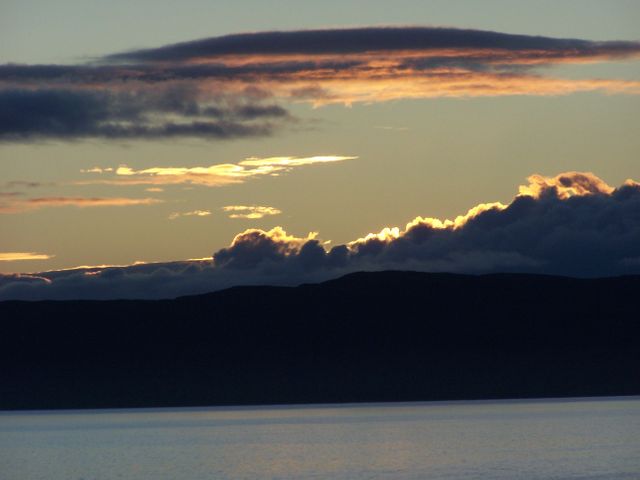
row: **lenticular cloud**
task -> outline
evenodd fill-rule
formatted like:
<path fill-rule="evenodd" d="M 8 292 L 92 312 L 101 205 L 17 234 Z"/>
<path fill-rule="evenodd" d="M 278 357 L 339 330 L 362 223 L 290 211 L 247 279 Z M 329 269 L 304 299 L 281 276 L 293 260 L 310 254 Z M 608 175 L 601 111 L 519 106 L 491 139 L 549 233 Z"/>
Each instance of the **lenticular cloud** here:
<path fill-rule="evenodd" d="M 588 277 L 640 274 L 640 184 L 629 179 L 616 189 L 591 173 L 567 172 L 554 177 L 531 175 L 510 204 L 492 203 L 480 204 L 454 219 L 416 217 L 403 228 L 389 227 L 327 250 L 314 232 L 298 237 L 279 227 L 268 230 L 251 229 L 237 235 L 229 246 L 214 253 L 211 260 L 136 265 L 125 267 L 100 267 L 22 275 L 0 275 L 0 299 L 89 298 L 161 298 L 212 291 L 236 285 L 291 285 L 328 279 L 353 271 L 393 269 L 466 273 L 520 272 Z"/>

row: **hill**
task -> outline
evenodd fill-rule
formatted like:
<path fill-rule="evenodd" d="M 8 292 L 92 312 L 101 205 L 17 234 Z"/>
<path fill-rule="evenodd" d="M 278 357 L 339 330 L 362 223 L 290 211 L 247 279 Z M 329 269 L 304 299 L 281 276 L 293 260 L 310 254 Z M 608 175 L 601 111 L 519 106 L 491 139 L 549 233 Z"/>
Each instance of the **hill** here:
<path fill-rule="evenodd" d="M 640 276 L 589 279 L 513 274 L 475 276 L 408 272 L 357 273 L 324 283 L 294 287 L 238 287 L 209 294 L 168 300 L 0 302 L 1 335 L 0 342 L 0 409 L 41 409 L 387 401 L 612 395 L 640 394 Z"/>

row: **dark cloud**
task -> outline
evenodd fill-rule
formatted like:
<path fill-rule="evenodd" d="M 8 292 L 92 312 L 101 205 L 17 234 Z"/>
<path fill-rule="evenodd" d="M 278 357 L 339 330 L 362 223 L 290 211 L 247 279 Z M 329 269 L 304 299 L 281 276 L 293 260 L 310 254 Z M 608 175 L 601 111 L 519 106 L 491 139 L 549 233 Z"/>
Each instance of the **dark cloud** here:
<path fill-rule="evenodd" d="M 271 134 L 283 120 L 291 119 L 287 111 L 275 105 L 251 104 L 203 103 L 201 98 L 191 90 L 174 88 L 159 92 L 115 92 L 96 90 L 66 90 L 52 89 L 36 90 L 18 89 L 0 90 L 0 140 L 9 141 L 44 138 L 73 139 L 91 137 L 119 139 L 144 138 L 168 138 L 185 136 L 221 139 Z"/>
<path fill-rule="evenodd" d="M 629 273 L 640 257 L 640 185 L 630 181 L 615 190 L 591 173 L 570 172 L 551 178 L 533 175 L 529 185 L 521 187 L 521 193 L 507 206 L 499 204 L 482 204 L 452 222 L 419 217 L 409 223 L 404 231 L 388 228 L 377 234 L 371 234 L 348 245 L 335 247 L 327 252 L 314 240 L 288 239 L 285 232 L 250 230 L 237 236 L 231 246 L 215 253 L 213 262 L 219 267 L 227 269 L 272 267 L 278 263 L 294 270 L 304 267 L 320 268 L 347 267 L 353 270 L 394 268 L 475 273 L 505 271 L 546 273 L 574 276 L 602 276 Z"/>
<path fill-rule="evenodd" d="M 130 51 L 106 56 L 104 60 L 122 62 L 178 62 L 214 56 L 242 55 L 311 54 L 349 54 L 378 51 L 405 50 L 465 49 L 504 50 L 514 51 L 523 50 L 538 50 L 561 54 L 565 52 L 574 55 L 625 55 L 637 53 L 640 47 L 637 42 L 595 42 L 577 39 L 561 39 L 538 36 L 518 35 L 478 30 L 431 27 L 372 27 L 368 28 L 262 32 L 230 35 L 180 43 L 157 48 Z"/>
<path fill-rule="evenodd" d="M 136 86 L 136 84 L 153 84 L 179 81 L 218 80 L 222 81 L 235 79 L 258 80 L 264 78 L 279 78 L 310 71 L 344 71 L 365 65 L 364 61 L 337 61 L 306 60 L 304 61 L 261 61 L 241 65 L 211 64 L 189 65 L 173 64 L 157 66 L 151 66 L 143 64 L 129 65 L 125 68 L 117 65 L 106 65 L 98 67 L 91 65 L 56 66 L 52 65 L 26 65 L 10 64 L 0 65 L 0 83 L 12 86 L 45 84 L 51 86 L 85 86 L 108 85 L 122 87 Z"/>
<path fill-rule="evenodd" d="M 404 264 L 407 268 L 423 266 L 433 270 L 473 273 L 503 271 L 517 271 L 579 276 L 602 276 L 630 273 L 624 261 L 640 255 L 640 189 L 636 186 L 623 186 L 611 195 L 578 196 L 562 200 L 549 191 L 539 198 L 524 196 L 516 198 L 505 210 L 490 209 L 472 218 L 459 229 L 436 229 L 427 223 L 418 223 L 410 227 L 397 239 L 384 241 L 373 238 L 356 245 L 351 254 L 352 259 L 363 264 Z"/>
<path fill-rule="evenodd" d="M 555 177 L 531 176 L 529 184 L 520 188 L 520 193 L 509 205 L 483 204 L 476 206 L 465 215 L 449 221 L 417 217 L 403 230 L 391 228 L 327 250 L 313 234 L 301 238 L 289 235 L 280 226 L 268 231 L 250 229 L 236 236 L 231 245 L 216 252 L 212 261 L 180 262 L 42 273 L 26 277 L 0 276 L 0 299 L 85 298 L 159 298 L 207 292 L 236 285 L 258 284 L 287 285 L 325 280 L 352 271 L 393 269 L 469 273 L 522 272 L 590 277 L 640 273 L 640 184 L 630 181 L 614 189 L 592 174 L 569 172 Z"/>
<path fill-rule="evenodd" d="M 285 109 L 276 105 L 270 105 L 266 106 L 262 105 L 247 105 L 240 107 L 233 110 L 233 115 L 243 119 L 253 119 L 265 117 L 270 118 L 284 118 L 289 116 L 289 112 Z"/>

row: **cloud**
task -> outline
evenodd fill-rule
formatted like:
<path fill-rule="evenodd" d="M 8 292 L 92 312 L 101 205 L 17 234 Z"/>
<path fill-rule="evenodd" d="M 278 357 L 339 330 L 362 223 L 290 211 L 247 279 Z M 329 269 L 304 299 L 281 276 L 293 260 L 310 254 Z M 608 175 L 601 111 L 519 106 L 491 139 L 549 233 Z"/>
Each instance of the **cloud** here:
<path fill-rule="evenodd" d="M 279 209 L 273 207 L 252 205 L 253 206 L 238 205 L 222 206 L 222 210 L 229 213 L 229 218 L 236 219 L 259 219 L 268 216 L 278 215 L 282 213 Z"/>
<path fill-rule="evenodd" d="M 268 175 L 274 176 L 291 171 L 295 167 L 338 162 L 357 159 L 357 156 L 332 156 L 293 157 L 289 156 L 264 158 L 252 157 L 236 163 L 217 164 L 206 167 L 153 167 L 140 170 L 135 170 L 125 165 L 114 168 L 84 170 L 85 173 L 112 173 L 112 178 L 77 182 L 81 184 L 89 184 L 96 183 L 118 185 L 152 184 L 157 185 L 184 184 L 202 185 L 212 187 L 241 183 L 252 177 Z"/>
<path fill-rule="evenodd" d="M 308 102 L 317 106 L 333 103 L 379 102 L 400 99 L 518 95 L 559 95 L 588 91 L 624 94 L 640 94 L 640 82 L 613 78 L 556 78 L 549 71 L 555 65 L 637 60 L 640 55 L 640 43 L 627 41 L 598 42 L 580 39 L 564 39 L 463 29 L 430 27 L 366 27 L 362 28 L 249 33 L 202 39 L 157 48 L 117 53 L 98 59 L 97 63 L 73 65 L 0 65 L 0 141 L 25 141 L 50 138 L 71 140 L 82 138 L 127 139 L 151 139 L 185 137 L 223 139 L 269 135 L 297 120 L 279 102 Z"/>
<path fill-rule="evenodd" d="M 158 298 L 207 292 L 236 285 L 262 284 L 288 285 L 325 280 L 353 271 L 386 269 L 470 273 L 521 272 L 589 277 L 640 273 L 640 183 L 630 180 L 615 189 L 592 173 L 567 172 L 556 176 L 532 175 L 509 205 L 496 202 L 480 204 L 452 220 L 418 216 L 403 228 L 390 226 L 347 243 L 330 248 L 313 232 L 301 237 L 289 234 L 281 226 L 269 230 L 249 229 L 237 235 L 228 247 L 218 250 L 208 262 L 202 260 L 98 269 L 37 273 L 29 280 L 12 276 L 0 276 L 0 299 L 85 298 Z"/>
<path fill-rule="evenodd" d="M 277 170 L 300 166 L 310 165 L 320 163 L 330 163 L 348 160 L 356 159 L 359 157 L 351 156 L 314 156 L 310 157 L 270 157 L 266 158 L 250 157 L 238 163 L 242 166 L 263 167 L 272 167 Z"/>
<path fill-rule="evenodd" d="M 174 220 L 180 217 L 189 216 L 191 216 L 202 217 L 211 215 L 211 211 L 207 210 L 192 210 L 194 211 L 182 212 L 174 212 L 170 214 L 168 218 L 171 220 Z"/>
<path fill-rule="evenodd" d="M 54 257 L 53 255 L 31 252 L 0 252 L 0 262 L 22 261 L 29 260 L 47 260 Z"/>
<path fill-rule="evenodd" d="M 519 187 L 519 194 L 523 196 L 530 196 L 535 198 L 539 198 L 552 189 L 558 197 L 565 200 L 574 196 L 582 196 L 592 194 L 602 194 L 609 195 L 613 193 L 615 189 L 591 173 L 567 172 L 554 177 L 546 177 L 539 175 L 533 175 L 528 178 L 529 185 Z"/>
<path fill-rule="evenodd" d="M 268 119 L 273 115 L 281 121 L 284 116 L 278 112 L 270 114 L 270 107 L 246 105 L 237 108 L 210 104 L 192 89 L 169 89 L 161 91 L 106 91 L 102 89 L 63 89 L 42 88 L 38 89 L 0 89 L 0 140 L 9 141 L 56 138 L 69 140 L 84 138 L 125 139 L 160 139 L 178 137 L 198 137 L 220 139 L 266 135 L 271 135 L 276 125 Z"/>
<path fill-rule="evenodd" d="M 213 257 L 214 265 L 220 268 L 245 269 L 250 269 L 263 262 L 279 262 L 289 257 L 296 257 L 305 246 L 311 242 L 316 243 L 317 232 L 311 232 L 305 237 L 297 237 L 288 234 L 280 227 L 276 227 L 268 231 L 257 229 L 248 229 L 236 236 L 229 247 L 219 250 Z"/>
<path fill-rule="evenodd" d="M 102 197 L 41 197 L 22 200 L 11 200 L 4 202 L 0 202 L 0 214 L 11 214 L 40 209 L 44 208 L 57 207 L 72 206 L 80 208 L 99 207 L 111 207 L 115 206 L 119 207 L 139 205 L 151 205 L 164 202 L 162 200 L 151 198 Z"/>
<path fill-rule="evenodd" d="M 93 168 L 85 169 L 81 169 L 80 172 L 83 173 L 104 173 L 113 172 L 115 168 L 107 167 L 109 168 L 94 167 Z"/>
<path fill-rule="evenodd" d="M 567 172 L 554 177 L 535 175 L 529 176 L 529 184 L 520 187 L 518 196 L 508 205 L 498 203 L 480 204 L 454 220 L 442 220 L 418 217 L 406 225 L 405 229 L 386 229 L 378 234 L 368 235 L 349 244 L 349 262 L 365 266 L 371 263 L 378 266 L 391 265 L 406 268 L 474 273 L 504 271 L 518 271 L 579 276 L 598 276 L 631 273 L 627 259 L 636 257 L 640 251 L 640 188 L 637 183 L 630 181 L 615 189 L 591 173 Z"/>

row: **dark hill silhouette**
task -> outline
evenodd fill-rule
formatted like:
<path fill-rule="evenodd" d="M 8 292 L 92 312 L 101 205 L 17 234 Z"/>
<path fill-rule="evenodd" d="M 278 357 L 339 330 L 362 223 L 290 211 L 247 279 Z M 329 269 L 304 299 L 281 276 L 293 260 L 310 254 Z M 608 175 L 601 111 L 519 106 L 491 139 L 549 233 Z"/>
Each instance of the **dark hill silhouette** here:
<path fill-rule="evenodd" d="M 325 283 L 295 287 L 239 287 L 204 295 L 154 301 L 84 301 L 0 302 L 2 333 L 0 340 L 0 409 L 27 409 L 390 401 L 640 394 L 640 276 L 588 279 L 512 274 L 476 276 L 406 272 L 356 273 Z"/>

